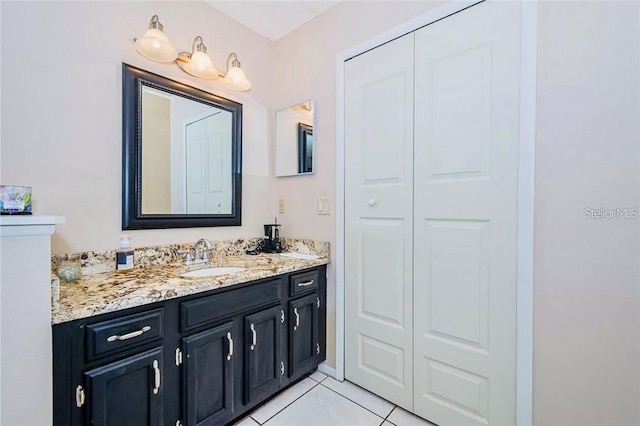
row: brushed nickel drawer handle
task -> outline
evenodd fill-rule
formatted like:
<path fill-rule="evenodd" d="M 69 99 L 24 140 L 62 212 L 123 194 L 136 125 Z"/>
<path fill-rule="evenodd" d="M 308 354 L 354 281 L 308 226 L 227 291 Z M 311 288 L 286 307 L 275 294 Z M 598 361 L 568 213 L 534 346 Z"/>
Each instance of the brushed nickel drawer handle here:
<path fill-rule="evenodd" d="M 295 324 L 294 327 L 294 331 L 296 331 L 299 326 L 300 322 L 300 317 L 297 308 L 294 308 L 294 314 L 296 318 Z"/>
<path fill-rule="evenodd" d="M 139 330 L 129 333 L 122 335 L 113 335 L 107 338 L 107 342 L 122 341 L 127 340 L 132 338 L 137 337 L 150 330 L 151 330 L 151 326 L 144 326 Z"/>
<path fill-rule="evenodd" d="M 299 287 L 306 287 L 314 284 L 314 280 L 309 280 L 311 281 L 301 282 L 296 285 Z"/>

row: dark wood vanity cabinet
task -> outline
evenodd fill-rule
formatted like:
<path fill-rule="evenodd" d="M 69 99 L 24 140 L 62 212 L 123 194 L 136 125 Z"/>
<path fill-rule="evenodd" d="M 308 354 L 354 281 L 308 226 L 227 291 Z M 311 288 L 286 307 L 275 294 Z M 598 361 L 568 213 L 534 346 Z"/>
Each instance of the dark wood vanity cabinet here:
<path fill-rule="evenodd" d="M 314 371 L 325 358 L 326 320 L 326 265 L 307 270 L 93 317 L 53 326 L 54 366 L 54 425 L 75 425 L 134 426 L 145 425 L 225 425 L 243 416 L 282 389 Z"/>

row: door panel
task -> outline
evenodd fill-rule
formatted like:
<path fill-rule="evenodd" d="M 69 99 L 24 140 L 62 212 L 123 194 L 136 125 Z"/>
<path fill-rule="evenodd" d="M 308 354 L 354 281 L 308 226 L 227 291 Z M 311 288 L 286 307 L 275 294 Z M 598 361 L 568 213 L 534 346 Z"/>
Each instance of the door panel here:
<path fill-rule="evenodd" d="M 236 345 L 240 341 L 234 330 L 233 323 L 229 322 L 214 328 L 183 339 L 183 384 L 185 424 L 189 426 L 199 426 L 224 424 L 233 414 L 233 359 L 232 341 L 236 340 Z"/>
<path fill-rule="evenodd" d="M 406 221 L 390 219 L 363 219 L 361 222 L 363 261 L 361 274 L 362 278 L 359 313 L 361 317 L 376 323 L 383 323 L 388 326 L 400 329 L 404 327 L 404 309 L 403 286 L 405 281 L 403 264 L 404 246 L 403 229 Z M 387 287 L 387 291 L 382 292 L 378 289 Z M 387 258 L 387 262 L 379 262 L 382 258 Z"/>
<path fill-rule="evenodd" d="M 187 198 L 187 213 L 201 213 L 220 214 L 231 213 L 231 195 L 232 187 L 231 162 L 231 114 L 227 112 L 219 112 L 215 114 L 200 118 L 186 125 L 186 176 Z"/>
<path fill-rule="evenodd" d="M 415 176 L 414 314 L 415 326 L 414 358 L 415 372 L 414 406 L 416 413 L 440 425 L 515 424 L 515 369 L 517 188 L 519 112 L 520 36 L 520 5 L 516 2 L 485 2 L 416 31 Z"/>
<path fill-rule="evenodd" d="M 413 142 L 413 63 L 414 37 L 412 33 L 348 61 L 345 65 L 345 218 L 345 363 L 345 378 L 407 409 L 412 410 L 412 326 Z"/>
<path fill-rule="evenodd" d="M 90 424 L 104 426 L 149 426 L 162 424 L 163 408 L 163 397 L 162 374 L 164 370 L 162 350 L 158 348 L 89 371 L 85 373 L 90 401 Z M 156 368 L 160 377 L 156 380 Z"/>
<path fill-rule="evenodd" d="M 244 350 L 245 356 L 245 371 L 244 402 L 246 406 L 254 401 L 259 400 L 278 390 L 281 384 L 281 364 L 284 360 L 282 353 L 282 338 L 281 307 L 277 306 L 245 317 L 244 324 L 246 346 Z"/>

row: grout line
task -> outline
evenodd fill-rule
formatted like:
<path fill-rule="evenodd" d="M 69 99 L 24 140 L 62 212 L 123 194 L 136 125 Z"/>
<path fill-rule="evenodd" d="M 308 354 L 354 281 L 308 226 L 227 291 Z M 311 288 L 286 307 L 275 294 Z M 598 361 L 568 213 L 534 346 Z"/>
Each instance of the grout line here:
<path fill-rule="evenodd" d="M 333 389 L 327 386 L 320 383 L 323 387 L 335 393 L 345 399 L 357 405 L 375 415 L 380 418 L 384 421 L 383 417 L 364 406 L 353 400 Z M 393 411 L 393 410 L 394 409 L 390 410 Z"/>
<path fill-rule="evenodd" d="M 320 384 L 328 377 L 326 376 L 321 380 L 319 381 L 310 377 L 311 379 L 315 381 L 319 384 Z"/>
<path fill-rule="evenodd" d="M 394 405 L 394 407 L 387 415 L 383 421 L 382 425 L 383 424 L 385 423 L 383 422 L 387 422 L 395 426 L 395 423 L 390 422 L 388 419 L 390 416 L 395 410 L 395 409 L 399 407 L 396 405 Z"/>
<path fill-rule="evenodd" d="M 320 383 L 315 381 L 316 380 L 311 379 L 311 381 L 315 383 L 311 388 L 299 396 L 290 403 L 285 406 L 280 410 L 270 417 L 263 423 L 260 425 L 263 425 L 267 423 L 283 411 L 294 403 L 312 390 L 317 386 L 321 384 Z M 260 424 L 259 421 L 258 424 Z M 300 383 L 303 381 L 299 382 Z"/>

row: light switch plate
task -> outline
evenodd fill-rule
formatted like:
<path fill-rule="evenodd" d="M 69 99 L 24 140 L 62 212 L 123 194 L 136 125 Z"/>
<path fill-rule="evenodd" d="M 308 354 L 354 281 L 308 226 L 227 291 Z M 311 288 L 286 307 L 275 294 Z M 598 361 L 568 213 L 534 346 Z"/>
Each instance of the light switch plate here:
<path fill-rule="evenodd" d="M 322 196 L 317 198 L 317 214 L 320 215 L 329 215 L 331 214 L 330 205 L 330 197 L 324 196 Z"/>
<path fill-rule="evenodd" d="M 284 214 L 286 208 L 285 199 L 280 198 L 278 204 L 278 210 L 280 214 Z"/>

